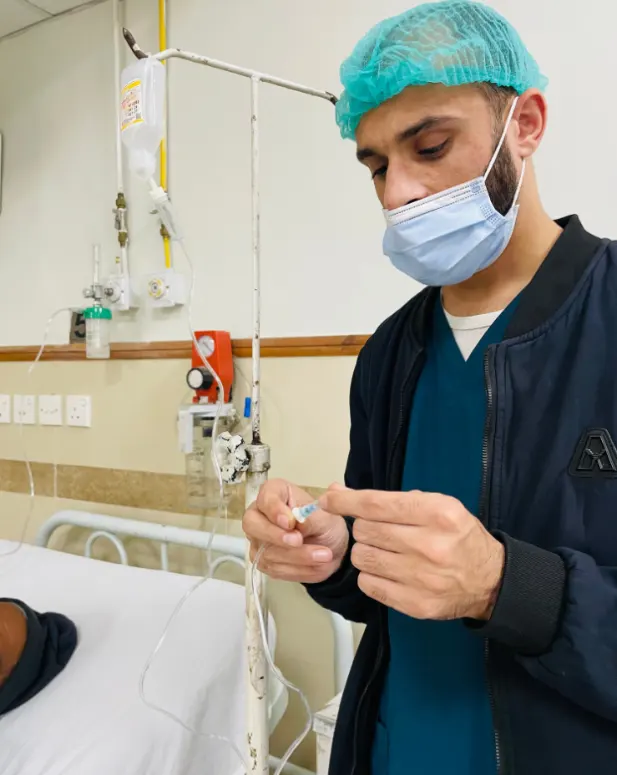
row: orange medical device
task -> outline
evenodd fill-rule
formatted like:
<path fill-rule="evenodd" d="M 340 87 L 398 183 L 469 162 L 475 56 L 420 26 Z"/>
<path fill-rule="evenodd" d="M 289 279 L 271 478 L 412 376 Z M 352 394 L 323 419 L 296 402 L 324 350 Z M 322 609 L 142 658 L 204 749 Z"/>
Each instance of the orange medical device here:
<path fill-rule="evenodd" d="M 195 336 L 201 352 L 215 372 L 219 375 L 224 389 L 223 403 L 230 403 L 233 381 L 233 359 L 230 333 L 223 331 L 196 331 Z M 187 375 L 186 380 L 189 387 L 196 392 L 192 403 L 202 403 L 207 402 L 215 404 L 218 400 L 218 387 L 212 375 L 204 365 L 201 355 L 193 341 L 192 354 L 192 366 Z"/>

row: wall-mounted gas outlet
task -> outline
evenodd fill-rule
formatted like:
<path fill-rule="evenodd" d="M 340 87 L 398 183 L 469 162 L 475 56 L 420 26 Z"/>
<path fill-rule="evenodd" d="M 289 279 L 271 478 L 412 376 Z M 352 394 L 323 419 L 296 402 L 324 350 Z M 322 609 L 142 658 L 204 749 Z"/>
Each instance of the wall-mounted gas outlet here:
<path fill-rule="evenodd" d="M 66 424 L 69 426 L 90 428 L 92 423 L 92 409 L 90 396 L 66 396 Z"/>
<path fill-rule="evenodd" d="M 187 288 L 184 276 L 177 273 L 172 269 L 166 269 L 156 274 L 146 276 L 146 286 L 147 300 L 150 305 L 156 307 L 171 307 L 185 304 L 187 300 Z"/>
<path fill-rule="evenodd" d="M 14 395 L 13 399 L 14 421 L 16 423 L 24 425 L 35 425 L 35 396 L 31 395 Z"/>
<path fill-rule="evenodd" d="M 59 395 L 41 395 L 39 398 L 39 424 L 50 426 L 62 426 L 62 397 Z"/>
<path fill-rule="evenodd" d="M 0 395 L 0 424 L 11 424 L 11 399 L 10 395 L 3 394 L 5 395 Z"/>
<path fill-rule="evenodd" d="M 114 311 L 127 311 L 131 309 L 137 309 L 139 306 L 139 299 L 133 287 L 129 276 L 123 275 L 112 275 L 108 280 L 104 288 L 105 297 Z"/>

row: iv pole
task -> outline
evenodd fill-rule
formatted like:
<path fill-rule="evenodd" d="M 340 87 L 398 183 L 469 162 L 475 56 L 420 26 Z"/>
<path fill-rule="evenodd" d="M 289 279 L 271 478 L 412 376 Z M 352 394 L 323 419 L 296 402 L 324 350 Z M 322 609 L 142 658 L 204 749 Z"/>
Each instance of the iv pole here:
<path fill-rule="evenodd" d="M 252 442 L 246 446 L 250 461 L 246 481 L 246 507 L 250 506 L 256 499 L 262 485 L 266 482 L 270 465 L 270 447 L 261 440 L 260 362 L 261 326 L 261 256 L 259 162 L 259 85 L 265 83 L 319 98 L 336 105 L 337 99 L 333 94 L 253 70 L 243 68 L 212 58 L 176 49 L 168 49 L 151 56 L 158 61 L 176 58 L 249 78 L 251 82 L 251 153 L 252 229 L 253 300 L 252 371 Z M 258 616 L 252 593 L 251 564 L 247 547 L 245 584 L 246 592 L 246 635 L 248 658 L 247 735 L 248 760 L 251 775 L 269 775 L 268 668 L 261 638 Z M 268 618 L 265 578 L 257 573 L 257 587 L 265 622 Z M 139 46 L 131 33 L 125 28 L 122 34 L 137 59 L 149 57 Z"/>

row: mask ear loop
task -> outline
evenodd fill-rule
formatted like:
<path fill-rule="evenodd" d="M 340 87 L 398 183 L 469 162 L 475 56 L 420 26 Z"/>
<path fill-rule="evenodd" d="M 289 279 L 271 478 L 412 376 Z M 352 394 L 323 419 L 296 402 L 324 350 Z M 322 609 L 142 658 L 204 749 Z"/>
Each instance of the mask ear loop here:
<path fill-rule="evenodd" d="M 502 134 L 501 138 L 493 155 L 484 176 L 485 183 L 493 167 L 505 141 L 507 134 L 519 97 L 517 96 L 512 103 Z"/>
<path fill-rule="evenodd" d="M 522 159 L 522 164 L 521 173 L 517 187 L 514 197 L 512 207 L 517 206 L 519 198 L 523 183 L 525 173 L 526 165 L 526 159 Z"/>

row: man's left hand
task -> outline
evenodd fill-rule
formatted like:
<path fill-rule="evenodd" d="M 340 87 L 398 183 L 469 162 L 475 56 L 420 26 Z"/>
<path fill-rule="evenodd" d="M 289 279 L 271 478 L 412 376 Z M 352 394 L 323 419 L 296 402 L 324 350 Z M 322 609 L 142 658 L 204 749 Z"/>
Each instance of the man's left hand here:
<path fill-rule="evenodd" d="M 458 500 L 444 495 L 414 491 L 406 493 L 347 489 L 334 486 L 320 500 L 321 508 L 333 514 L 343 514 L 355 518 L 353 533 L 355 541 L 351 556 L 352 563 L 359 570 L 358 585 L 366 595 L 391 608 L 418 619 L 447 620 L 462 618 L 489 620 L 494 607 L 504 567 L 504 548 Z"/>

